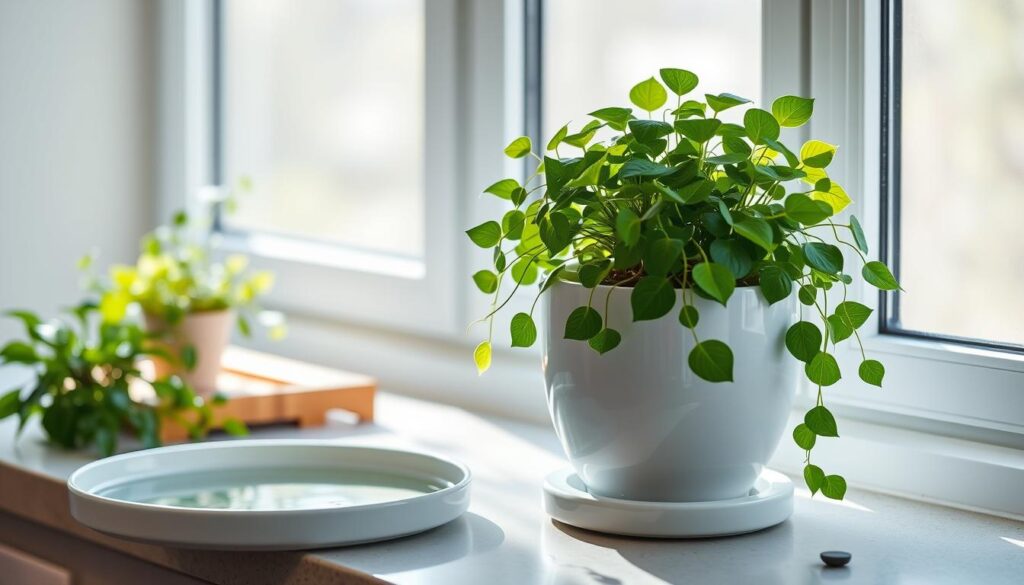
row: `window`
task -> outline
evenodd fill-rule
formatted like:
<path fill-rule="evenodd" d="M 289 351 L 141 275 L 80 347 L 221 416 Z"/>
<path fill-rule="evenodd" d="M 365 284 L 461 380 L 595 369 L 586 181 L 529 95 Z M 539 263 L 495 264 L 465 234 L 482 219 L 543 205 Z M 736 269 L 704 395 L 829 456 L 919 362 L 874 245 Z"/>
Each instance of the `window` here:
<path fill-rule="evenodd" d="M 891 3 L 890 82 L 889 164 L 888 193 L 891 199 L 892 236 L 888 248 L 905 291 L 888 299 L 887 331 L 959 339 L 989 346 L 1024 349 L 1024 312 L 1019 305 L 1024 293 L 1024 242 L 1019 218 L 1024 214 L 1024 153 L 1019 147 L 1019 137 L 1024 128 L 1024 3 L 998 0 L 959 0 L 943 3 L 941 9 L 926 0 L 895 0 Z"/>
<path fill-rule="evenodd" d="M 254 191 L 239 199 L 237 213 L 221 218 L 224 230 L 274 233 L 416 258 L 424 253 L 424 0 L 378 0 L 365 2 L 262 0 L 258 2 L 222 0 L 220 22 L 220 141 L 221 181 L 228 185 L 239 176 L 251 176 Z"/>

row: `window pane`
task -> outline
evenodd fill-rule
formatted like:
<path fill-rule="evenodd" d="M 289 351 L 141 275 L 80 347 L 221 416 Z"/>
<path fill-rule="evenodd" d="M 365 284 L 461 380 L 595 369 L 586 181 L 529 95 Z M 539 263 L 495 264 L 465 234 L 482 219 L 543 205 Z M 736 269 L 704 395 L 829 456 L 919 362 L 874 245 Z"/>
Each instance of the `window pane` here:
<path fill-rule="evenodd" d="M 223 15 L 223 141 L 224 179 L 227 184 L 246 174 L 254 180 L 254 192 L 241 198 L 237 214 L 227 217 L 229 228 L 275 232 L 414 257 L 423 255 L 424 0 L 262 0 L 256 1 L 226 0 Z"/>
<path fill-rule="evenodd" d="M 899 201 L 901 206 L 900 277 L 905 291 L 899 302 L 899 326 L 906 329 L 997 341 L 1024 344 L 1024 245 L 1021 222 L 1024 211 L 1024 150 L 1020 146 L 1024 123 L 1024 2 L 999 0 L 951 0 L 938 4 L 925 0 L 904 0 L 902 9 L 901 172 Z"/>
<path fill-rule="evenodd" d="M 548 138 L 570 119 L 575 130 L 587 121 L 587 113 L 606 106 L 629 106 L 628 92 L 634 84 L 653 75 L 663 66 L 687 69 L 697 74 L 702 82 L 694 94 L 730 92 L 757 101 L 761 94 L 761 0 L 720 0 L 713 2 L 683 2 L 679 0 L 632 0 L 626 3 L 616 0 L 551 0 L 545 3 L 544 23 L 543 98 L 544 138 Z M 736 114 L 727 111 L 723 118 L 729 119 Z"/>

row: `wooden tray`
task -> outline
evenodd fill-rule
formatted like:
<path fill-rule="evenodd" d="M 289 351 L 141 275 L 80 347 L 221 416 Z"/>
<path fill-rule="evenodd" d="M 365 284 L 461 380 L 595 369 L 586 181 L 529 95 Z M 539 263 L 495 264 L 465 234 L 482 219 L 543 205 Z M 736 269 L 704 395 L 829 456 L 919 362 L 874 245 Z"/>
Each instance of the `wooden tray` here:
<path fill-rule="evenodd" d="M 373 421 L 376 380 L 372 377 L 327 368 L 281 357 L 236 347 L 228 347 L 222 360 L 222 371 L 218 378 L 218 392 L 228 397 L 227 403 L 215 407 L 212 429 L 220 429 L 224 419 L 236 418 L 251 426 L 284 423 L 297 424 L 300 428 L 322 426 L 326 420 L 326 412 L 331 409 L 341 409 L 356 414 L 362 422 Z M 181 441 L 188 438 L 187 429 L 173 421 L 165 420 L 160 428 L 163 443 Z"/>

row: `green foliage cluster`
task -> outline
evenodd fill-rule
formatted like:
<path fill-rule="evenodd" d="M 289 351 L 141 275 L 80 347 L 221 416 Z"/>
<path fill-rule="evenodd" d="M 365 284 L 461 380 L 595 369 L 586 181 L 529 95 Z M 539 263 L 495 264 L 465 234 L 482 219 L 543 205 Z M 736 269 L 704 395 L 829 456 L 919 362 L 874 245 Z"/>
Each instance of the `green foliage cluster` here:
<path fill-rule="evenodd" d="M 850 336 L 861 342 L 857 331 L 868 319 L 872 310 L 845 297 L 852 280 L 839 245 L 849 247 L 860 261 L 862 279 L 884 291 L 900 286 L 884 263 L 868 260 L 867 238 L 855 216 L 843 221 L 835 218 L 851 201 L 844 189 L 826 174 L 837 146 L 811 139 L 795 151 L 780 141 L 781 128 L 802 126 L 812 117 L 814 100 L 788 95 L 774 101 L 770 111 L 749 106 L 750 100 L 729 93 L 705 94 L 703 100 L 686 97 L 698 86 L 698 76 L 682 69 L 661 69 L 660 81 L 652 77 L 634 86 L 628 95 L 634 107 L 606 107 L 590 113 L 591 120 L 575 131 L 563 125 L 539 155 L 528 137 L 516 138 L 504 150 L 513 159 L 533 157 L 539 164 L 525 184 L 506 177 L 484 191 L 509 202 L 512 208 L 501 217 L 467 230 L 473 244 L 493 251 L 493 265 L 472 275 L 480 291 L 493 296 L 492 310 L 484 319 L 493 333 L 493 317 L 520 288 L 546 276 L 529 313 L 517 313 L 511 320 L 512 346 L 530 347 L 537 339 L 533 313 L 538 298 L 559 278 L 572 280 L 591 290 L 590 302 L 569 314 L 563 337 L 587 342 L 599 354 L 615 349 L 622 335 L 608 325 L 607 303 L 593 303 L 599 285 L 630 288 L 633 321 L 659 319 L 677 308 L 681 326 L 693 332 L 695 343 L 687 362 L 696 375 L 713 383 L 733 380 L 733 353 L 723 341 L 698 338 L 695 327 L 700 317 L 692 299 L 698 296 L 726 304 L 737 286 L 757 286 L 769 304 L 794 295 L 820 319 L 823 327 L 802 319 L 786 333 L 786 348 L 805 365 L 806 376 L 818 387 L 818 400 L 792 437 L 807 453 L 805 478 L 812 492 L 841 499 L 846 481 L 809 463 L 816 437 L 838 437 L 835 420 L 823 403 L 821 389 L 836 383 L 841 375 L 833 347 Z M 880 387 L 885 370 L 880 362 L 864 357 L 858 374 L 866 382 Z M 473 352 L 480 373 L 490 367 L 492 333 Z M 721 112 L 745 106 L 741 124 L 722 121 Z M 839 291 L 844 301 L 829 307 L 829 293 Z M 504 293 L 502 285 L 511 280 L 512 290 Z"/>
<path fill-rule="evenodd" d="M 146 448 L 159 445 L 161 421 L 169 418 L 182 424 L 194 438 L 203 436 L 209 428 L 214 400 L 206 402 L 177 376 L 148 382 L 137 369 L 138 358 L 156 355 L 169 360 L 175 359 L 157 346 L 152 338 L 137 325 L 123 322 L 107 323 L 97 317 L 98 306 L 86 301 L 72 310 L 73 319 L 58 318 L 45 321 L 29 311 L 11 311 L 6 314 L 23 322 L 26 339 L 10 341 L 0 349 L 0 364 L 19 364 L 33 369 L 35 374 L 31 382 L 0 395 L 0 420 L 17 414 L 19 434 L 31 417 L 40 416 L 42 425 L 51 443 L 70 449 L 94 445 L 104 457 L 115 452 L 119 431 L 132 428 Z M 129 390 L 141 384 L 151 386 L 154 401 L 138 401 Z M 224 428 L 234 434 L 245 434 L 245 425 L 233 419 Z M 188 367 L 194 366 L 195 353 L 184 351 L 182 357 Z"/>
<path fill-rule="evenodd" d="M 205 225 L 196 230 L 186 212 L 178 211 L 169 225 L 161 226 L 143 238 L 140 253 L 135 265 L 115 265 L 109 269 L 109 282 L 104 283 L 91 273 L 89 287 L 100 294 L 99 308 L 104 321 L 115 324 L 128 316 L 130 306 L 135 302 L 147 313 L 159 317 L 172 327 L 189 313 L 234 309 L 237 313 L 237 324 L 240 332 L 247 337 L 251 335 L 252 321 L 257 320 L 267 328 L 270 339 L 282 339 L 286 333 L 284 317 L 279 312 L 260 310 L 258 299 L 273 287 L 274 275 L 267 271 L 249 271 L 249 258 L 240 254 L 230 254 L 221 262 L 213 261 L 207 240 L 197 234 L 208 233 Z M 79 262 L 83 270 L 91 270 L 93 259 L 88 255 Z"/>

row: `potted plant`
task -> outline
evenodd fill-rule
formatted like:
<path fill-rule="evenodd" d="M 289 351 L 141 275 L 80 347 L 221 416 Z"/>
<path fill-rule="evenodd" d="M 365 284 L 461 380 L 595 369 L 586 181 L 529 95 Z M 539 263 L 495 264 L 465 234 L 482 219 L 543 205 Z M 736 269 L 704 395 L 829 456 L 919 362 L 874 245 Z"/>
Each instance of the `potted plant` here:
<path fill-rule="evenodd" d="M 266 271 L 249 271 L 247 256 L 231 254 L 222 262 L 213 261 L 207 238 L 194 234 L 208 231 L 194 229 L 186 212 L 177 212 L 169 226 L 162 226 L 143 238 L 139 259 L 134 266 L 116 265 L 111 268 L 109 284 L 99 283 L 94 277 L 92 287 L 102 292 L 99 307 L 105 323 L 116 323 L 125 319 L 132 304 L 141 307 L 144 324 L 149 332 L 159 334 L 170 355 L 181 355 L 183 360 L 171 361 L 156 356 L 153 360 L 158 378 L 174 373 L 181 376 L 201 395 L 208 396 L 214 392 L 222 354 L 228 342 L 232 324 L 236 324 L 240 333 L 248 338 L 254 318 L 267 327 L 272 340 L 285 335 L 284 319 L 280 313 L 261 310 L 258 301 L 273 285 L 273 275 Z M 86 257 L 83 265 L 88 268 L 92 261 Z"/>
<path fill-rule="evenodd" d="M 27 383 L 0 395 L 0 419 L 15 415 L 19 417 L 19 434 L 31 417 L 38 416 L 51 443 L 70 449 L 94 445 L 104 457 L 115 452 L 118 434 L 122 428 L 133 429 L 145 448 L 160 445 L 160 426 L 163 420 L 172 419 L 185 427 L 193 438 L 202 437 L 208 429 L 216 399 L 204 400 L 177 376 L 155 379 L 145 379 L 136 367 L 139 357 L 157 354 L 171 360 L 138 325 L 128 322 L 106 323 L 92 315 L 98 310 L 95 303 L 84 303 L 72 310 L 75 320 L 57 319 L 45 321 L 28 311 L 12 311 L 6 314 L 20 320 L 25 327 L 26 339 L 12 341 L 0 348 L 0 364 L 19 364 L 34 369 L 34 378 Z M 224 423 L 224 429 L 233 434 L 245 434 L 245 425 L 232 418 Z M 148 399 L 139 392 L 148 388 Z"/>
<path fill-rule="evenodd" d="M 851 198 L 826 172 L 837 146 L 813 139 L 794 151 L 780 141 L 780 129 L 804 125 L 811 117 L 814 100 L 796 96 L 777 98 L 769 111 L 750 106 L 747 99 L 727 93 L 687 98 L 699 83 L 696 74 L 680 69 L 661 69 L 661 83 L 653 77 L 634 86 L 629 96 L 634 108 L 608 107 L 590 113 L 591 120 L 574 132 L 564 125 L 538 155 L 528 137 L 515 138 L 504 151 L 511 158 L 533 157 L 539 164 L 525 185 L 507 177 L 484 191 L 508 201 L 513 209 L 466 232 L 475 244 L 492 251 L 493 266 L 472 275 L 479 289 L 493 297 L 488 336 L 473 355 L 481 374 L 491 365 L 493 318 L 519 290 L 545 276 L 529 311 L 511 317 L 512 346 L 528 347 L 539 337 L 533 314 L 542 294 L 548 303 L 543 361 L 549 408 L 563 446 L 578 475 L 593 493 L 636 500 L 697 501 L 726 499 L 747 493 L 781 438 L 796 386 L 799 367 L 818 390 L 817 402 L 793 432 L 794 441 L 807 452 L 804 475 L 810 491 L 841 500 L 847 482 L 811 463 L 811 451 L 819 437 L 838 437 L 836 421 L 824 403 L 822 389 L 841 379 L 833 348 L 849 338 L 860 344 L 857 329 L 867 321 L 872 310 L 845 297 L 853 277 L 840 245 L 856 258 L 863 280 L 885 291 L 899 286 L 884 263 L 868 260 L 866 239 L 857 218 L 836 219 Z M 881 387 L 884 367 L 865 355 L 857 373 L 864 382 Z M 721 120 L 721 113 L 740 107 L 748 108 L 735 123 Z"/>

